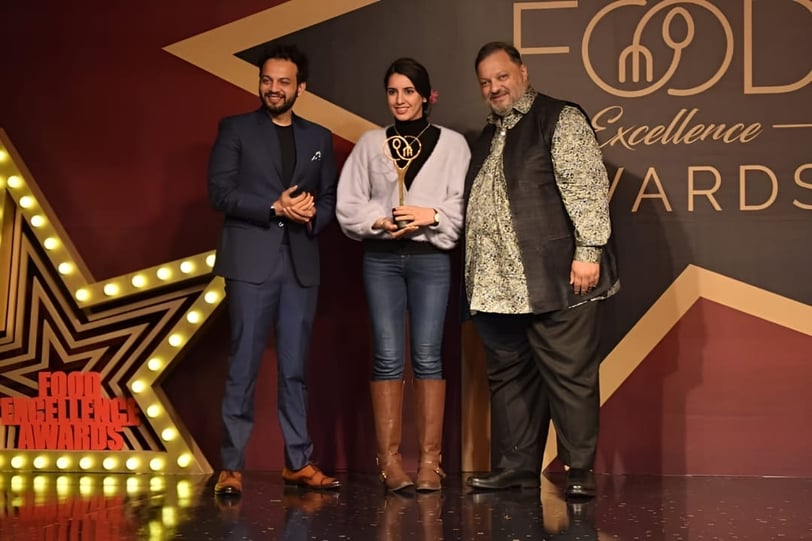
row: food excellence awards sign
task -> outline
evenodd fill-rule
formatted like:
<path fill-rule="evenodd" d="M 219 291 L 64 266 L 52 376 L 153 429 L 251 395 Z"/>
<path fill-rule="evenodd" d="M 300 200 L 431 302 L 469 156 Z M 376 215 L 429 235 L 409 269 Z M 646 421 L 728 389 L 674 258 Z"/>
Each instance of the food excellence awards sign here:
<path fill-rule="evenodd" d="M 18 431 L 17 448 L 21 450 L 89 450 L 95 451 L 122 450 L 124 446 L 122 431 L 127 427 L 135 427 L 141 424 L 138 406 L 133 398 L 117 397 L 109 398 L 102 395 L 101 373 L 97 372 L 52 372 L 39 372 L 38 377 L 38 395 L 34 397 L 0 397 L 0 424 L 7 426 L 16 426 Z"/>

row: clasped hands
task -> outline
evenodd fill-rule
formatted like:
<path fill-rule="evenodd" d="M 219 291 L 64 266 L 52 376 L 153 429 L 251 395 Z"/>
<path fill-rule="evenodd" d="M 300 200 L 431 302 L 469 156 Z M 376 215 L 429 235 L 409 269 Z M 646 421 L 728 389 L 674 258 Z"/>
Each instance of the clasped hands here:
<path fill-rule="evenodd" d="M 308 224 L 315 217 L 316 213 L 315 198 L 310 192 L 302 192 L 295 196 L 291 195 L 299 188 L 295 185 L 283 191 L 278 200 L 272 204 L 277 216 L 284 217 L 291 221 L 303 224 Z"/>
<path fill-rule="evenodd" d="M 435 208 L 404 205 L 394 208 L 392 217 L 380 217 L 372 224 L 372 229 L 386 231 L 394 238 L 400 238 L 411 234 L 417 231 L 420 227 L 434 224 Z M 399 228 L 396 222 L 407 222 L 406 226 Z"/>

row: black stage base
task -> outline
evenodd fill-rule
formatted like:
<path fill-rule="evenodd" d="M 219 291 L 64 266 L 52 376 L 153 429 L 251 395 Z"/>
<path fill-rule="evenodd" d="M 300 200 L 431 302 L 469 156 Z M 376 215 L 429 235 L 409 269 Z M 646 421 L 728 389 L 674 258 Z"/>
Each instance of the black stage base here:
<path fill-rule="evenodd" d="M 279 473 L 246 473 L 242 498 L 216 498 L 213 494 L 214 476 L 191 477 L 0 473 L 0 537 L 3 541 L 154 540 L 284 540 L 288 541 L 417 540 L 421 541 L 454 540 L 651 540 L 674 541 L 715 540 L 812 540 L 812 480 L 780 478 L 598 476 L 598 498 L 589 502 L 566 502 L 562 495 L 564 477 L 559 473 L 543 478 L 542 489 L 505 492 L 472 492 L 464 484 L 466 476 L 450 476 L 442 493 L 386 494 L 374 475 L 338 474 L 345 487 L 336 492 L 317 492 L 285 488 Z"/>

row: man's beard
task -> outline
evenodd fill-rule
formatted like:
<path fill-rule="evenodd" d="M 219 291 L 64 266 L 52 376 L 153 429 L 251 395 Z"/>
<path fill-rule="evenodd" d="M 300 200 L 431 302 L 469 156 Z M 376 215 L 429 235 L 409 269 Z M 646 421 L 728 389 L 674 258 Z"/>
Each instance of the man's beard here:
<path fill-rule="evenodd" d="M 510 113 L 513 108 L 512 105 L 508 105 L 510 106 L 503 107 L 499 107 L 491 106 L 491 110 L 494 115 L 501 117 L 503 117 Z"/>
<path fill-rule="evenodd" d="M 263 96 L 261 101 L 267 110 L 273 115 L 277 115 L 285 113 L 293 107 L 297 98 L 297 94 L 293 93 L 290 98 L 284 98 L 282 102 L 275 105 L 270 104 L 268 100 L 270 97 L 271 93 L 265 93 Z"/>
<path fill-rule="evenodd" d="M 497 106 L 489 100 L 488 104 L 494 114 L 498 116 L 503 117 L 509 113 L 513 109 L 514 101 L 508 94 L 508 102 L 504 105 Z"/>

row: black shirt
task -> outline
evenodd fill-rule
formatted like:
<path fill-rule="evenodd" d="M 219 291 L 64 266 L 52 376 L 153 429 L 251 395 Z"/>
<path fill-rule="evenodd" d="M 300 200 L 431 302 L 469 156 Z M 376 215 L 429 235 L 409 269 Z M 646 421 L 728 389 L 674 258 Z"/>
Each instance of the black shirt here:
<path fill-rule="evenodd" d="M 296 163 L 296 153 L 293 126 L 282 126 L 274 124 L 280 144 L 281 156 L 282 181 L 285 186 L 290 187 Z"/>

